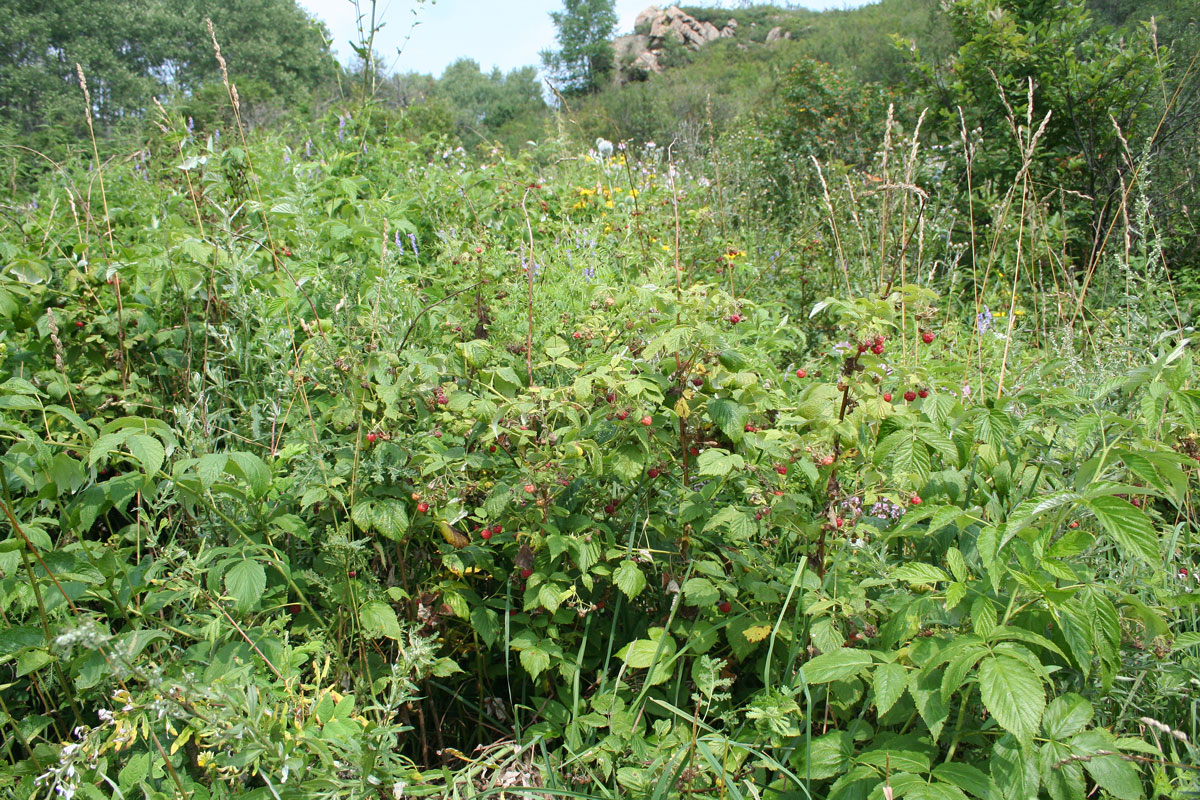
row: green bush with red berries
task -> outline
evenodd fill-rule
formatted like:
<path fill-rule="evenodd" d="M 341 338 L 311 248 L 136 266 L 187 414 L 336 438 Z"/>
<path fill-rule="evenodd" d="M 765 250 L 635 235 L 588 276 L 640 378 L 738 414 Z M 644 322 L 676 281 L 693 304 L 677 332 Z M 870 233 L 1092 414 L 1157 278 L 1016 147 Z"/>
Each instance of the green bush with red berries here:
<path fill-rule="evenodd" d="M 22 795 L 233 797 L 487 796 L 500 790 L 592 797 L 746 797 L 1131 798 L 1183 790 L 1194 731 L 1181 701 L 1196 670 L 1192 543 L 1198 397 L 1189 345 L 1168 335 L 1134 342 L 1099 324 L 1085 330 L 1102 344 L 1059 343 L 1018 315 L 1015 284 L 1004 325 L 954 292 L 959 273 L 884 282 L 871 263 L 851 266 L 826 238 L 721 218 L 696 164 L 669 163 L 658 147 L 582 157 L 557 143 L 479 164 L 434 142 L 354 141 L 358 121 L 290 142 L 264 134 L 245 149 L 189 139 L 181 123 L 147 145 L 148 157 L 105 171 L 112 232 L 70 213 L 87 169 L 78 163 L 42 187 L 21 228 L 4 228 L 0 312 L 5 316 L 3 499 L 11 530 L 0 543 L 4 740 L 13 768 L 0 770 L 0 786 Z M 1102 360 L 1116 343 L 1130 348 L 1123 363 Z M 902 242 L 908 220 L 878 223 Z"/>

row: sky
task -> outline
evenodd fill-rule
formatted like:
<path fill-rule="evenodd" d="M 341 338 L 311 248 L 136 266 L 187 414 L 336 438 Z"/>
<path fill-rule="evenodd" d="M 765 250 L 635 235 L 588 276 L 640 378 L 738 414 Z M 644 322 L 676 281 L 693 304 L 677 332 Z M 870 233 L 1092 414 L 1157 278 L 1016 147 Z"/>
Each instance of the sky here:
<path fill-rule="evenodd" d="M 381 64 L 387 71 L 441 74 L 445 67 L 462 57 L 474 58 L 485 71 L 497 66 L 504 71 L 527 65 L 540 66 L 540 51 L 556 48 L 555 29 L 548 13 L 562 8 L 561 0 L 383 0 L 377 0 L 377 13 L 384 26 L 376 35 L 375 50 L 382 55 Z M 298 0 L 300 6 L 324 22 L 333 36 L 332 47 L 342 62 L 349 62 L 354 55 L 349 43 L 358 41 L 353 0 Z M 655 0 L 615 0 L 619 18 L 618 33 L 631 32 L 636 15 Z M 792 4 L 812 9 L 841 8 L 863 4 L 861 0 L 807 0 Z M 732 7 L 736 2 L 711 0 L 703 5 Z M 371 0 L 360 0 L 360 7 L 369 14 Z M 660 0 L 659 5 L 669 5 L 671 0 Z"/>

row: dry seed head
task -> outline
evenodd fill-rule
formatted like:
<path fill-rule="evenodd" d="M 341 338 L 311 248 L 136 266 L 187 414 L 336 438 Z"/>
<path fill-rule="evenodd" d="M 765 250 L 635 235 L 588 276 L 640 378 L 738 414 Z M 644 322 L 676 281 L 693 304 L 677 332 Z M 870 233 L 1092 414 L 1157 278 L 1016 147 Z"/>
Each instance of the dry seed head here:
<path fill-rule="evenodd" d="M 51 308 L 47 308 L 46 312 L 48 320 L 48 328 L 53 345 L 55 349 L 55 360 L 56 368 L 61 372 L 65 371 L 64 348 L 59 336 L 59 330 L 53 312 Z"/>
<path fill-rule="evenodd" d="M 92 101 L 84 73 L 80 64 L 77 62 L 75 66 L 80 86 L 85 96 L 85 110 L 89 126 L 92 122 Z"/>

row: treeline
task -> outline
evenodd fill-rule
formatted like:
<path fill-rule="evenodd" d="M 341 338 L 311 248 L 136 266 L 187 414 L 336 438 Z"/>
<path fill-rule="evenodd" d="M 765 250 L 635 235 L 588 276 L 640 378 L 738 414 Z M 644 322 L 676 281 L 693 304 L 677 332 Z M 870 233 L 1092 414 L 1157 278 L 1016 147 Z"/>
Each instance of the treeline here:
<path fill-rule="evenodd" d="M 569 0 L 555 17 L 561 49 L 541 55 L 558 92 L 549 103 L 547 85 L 533 66 L 502 73 L 462 58 L 439 75 L 374 73 L 382 59 L 345 69 L 330 54 L 328 32 L 290 0 L 92 0 L 85 15 L 65 0 L 15 0 L 13 11 L 0 20 L 0 138 L 50 152 L 85 141 L 76 62 L 87 74 L 100 135 L 137 134 L 153 97 L 178 106 L 203 131 L 228 123 L 228 107 L 205 19 L 212 19 L 239 90 L 245 121 L 252 125 L 330 118 L 350 105 L 369 109 L 372 128 L 431 143 L 513 151 L 549 135 L 657 142 L 708 156 L 738 178 L 742 199 L 782 218 L 816 185 L 811 162 L 869 168 L 880 150 L 890 107 L 894 120 L 911 123 L 924 113 L 922 137 L 927 145 L 960 150 L 946 161 L 944 180 L 969 204 L 968 172 L 975 188 L 1007 185 L 1024 174 L 1075 231 L 1059 250 L 1086 266 L 1115 216 L 1129 213 L 1131 176 L 1152 171 L 1153 196 L 1143 198 L 1159 220 L 1154 231 L 1168 251 L 1181 254 L 1200 246 L 1200 232 L 1192 215 L 1200 200 L 1195 169 L 1200 108 L 1198 0 L 952 0 L 885 0 L 856 9 L 818 13 L 763 5 L 735 10 L 686 7 L 684 11 L 716 25 L 738 19 L 738 36 L 695 49 L 675 48 L 666 72 L 623 81 L 606 45 L 614 30 L 610 0 Z M 777 26 L 791 37 L 766 44 L 766 33 Z"/>

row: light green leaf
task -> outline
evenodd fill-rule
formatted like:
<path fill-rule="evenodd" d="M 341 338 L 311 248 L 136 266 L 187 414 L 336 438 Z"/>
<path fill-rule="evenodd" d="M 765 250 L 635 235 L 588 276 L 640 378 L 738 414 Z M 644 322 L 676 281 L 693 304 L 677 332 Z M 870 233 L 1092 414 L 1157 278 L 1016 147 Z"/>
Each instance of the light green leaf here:
<path fill-rule="evenodd" d="M 644 574 L 632 560 L 626 559 L 618 568 L 613 577 L 618 588 L 631 600 L 641 593 L 647 583 Z"/>
<path fill-rule="evenodd" d="M 932 584 L 938 582 L 949 581 L 949 576 L 938 567 L 920 562 L 909 562 L 901 566 L 892 572 L 892 578 L 905 581 L 911 584 Z"/>
<path fill-rule="evenodd" d="M 903 694 L 907 684 L 908 676 L 908 670 L 902 665 L 897 663 L 881 664 L 875 669 L 873 679 L 875 695 L 876 714 L 881 717 L 890 710 Z"/>
<path fill-rule="evenodd" d="M 709 606 L 715 604 L 720 598 L 719 590 L 707 578 L 691 578 L 684 583 L 682 589 L 686 604 L 690 606 Z"/>
<path fill-rule="evenodd" d="M 1043 685 L 1037 674 L 1029 667 L 1015 658 L 1003 655 L 986 657 L 979 664 L 979 685 L 983 704 L 1000 725 L 1022 742 L 1029 743 L 1037 731 L 1045 708 L 1045 697 Z"/>
<path fill-rule="evenodd" d="M 723 477 L 734 471 L 740 471 L 744 466 L 744 459 L 740 456 L 719 448 L 711 448 L 702 452 L 697 460 L 700 475 L 711 475 Z"/>
<path fill-rule="evenodd" d="M 155 438 L 145 434 L 133 434 L 126 441 L 126 445 L 134 457 L 141 465 L 147 476 L 155 476 L 165 460 L 165 452 L 162 444 Z"/>
<path fill-rule="evenodd" d="M 868 668 L 873 662 L 873 658 L 866 652 L 849 648 L 845 648 L 832 652 L 818 655 L 803 665 L 805 679 L 810 684 L 825 683 L 854 676 Z"/>
<path fill-rule="evenodd" d="M 225 573 L 224 580 L 228 594 L 234 598 L 238 610 L 245 611 L 254 608 L 260 601 L 266 585 L 265 571 L 260 563 L 252 559 L 246 558 L 236 563 Z"/>
<path fill-rule="evenodd" d="M 383 602 L 371 600 L 363 604 L 359 610 L 359 619 L 364 634 L 373 638 L 385 637 L 399 641 L 402 637 L 402 631 L 395 610 L 389 605 Z"/>
<path fill-rule="evenodd" d="M 1126 554 L 1136 556 L 1151 566 L 1161 565 L 1158 537 L 1148 517 L 1133 505 L 1123 499 L 1111 496 L 1099 496 L 1090 498 L 1085 502 L 1105 529 L 1117 542 Z"/>

